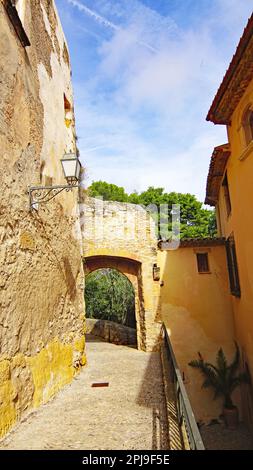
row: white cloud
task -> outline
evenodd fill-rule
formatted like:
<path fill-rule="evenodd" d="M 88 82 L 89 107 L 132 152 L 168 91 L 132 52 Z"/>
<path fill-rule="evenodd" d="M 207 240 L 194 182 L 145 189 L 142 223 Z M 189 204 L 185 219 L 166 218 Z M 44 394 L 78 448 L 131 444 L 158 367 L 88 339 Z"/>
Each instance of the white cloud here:
<path fill-rule="evenodd" d="M 95 11 L 89 8 L 78 0 L 67 0 L 72 6 L 79 8 L 77 9 L 92 18 L 98 23 L 103 26 L 117 32 L 118 30 L 119 32 L 121 28 L 117 25 L 110 21 L 106 18 L 100 15 Z M 153 46 L 143 40 L 139 39 L 138 44 L 149 50 L 153 52 L 157 51 Z"/>
<path fill-rule="evenodd" d="M 225 129 L 205 122 L 205 117 L 214 95 L 231 58 L 232 50 L 241 33 L 251 9 L 248 2 L 241 0 L 214 0 L 214 7 L 207 18 L 202 17 L 198 29 L 180 29 L 171 18 L 164 18 L 137 0 L 126 2 L 94 1 L 94 9 L 90 10 L 84 3 L 76 0 L 67 0 L 99 23 L 112 30 L 111 39 L 100 41 L 96 52 L 99 63 L 92 79 L 84 83 L 78 83 L 75 88 L 78 131 L 80 138 L 79 146 L 91 180 L 103 179 L 126 187 L 128 191 L 145 189 L 148 185 L 163 186 L 169 191 L 193 192 L 204 200 L 206 176 L 213 147 L 226 141 Z M 115 18 L 120 20 L 120 25 L 115 24 Z M 101 16 L 95 7 L 101 7 Z"/>
<path fill-rule="evenodd" d="M 204 200 L 205 182 L 209 164 L 210 152 L 213 147 L 224 141 L 223 129 L 206 125 L 206 129 L 201 131 L 197 137 L 193 138 L 183 151 L 179 142 L 173 151 L 169 145 L 170 139 L 168 134 L 168 145 L 158 143 L 154 140 L 143 137 L 136 128 L 136 124 L 126 115 L 115 115 L 106 108 L 99 106 L 100 114 L 98 115 L 96 106 L 87 108 L 87 100 L 83 98 L 84 105 L 78 109 L 78 121 L 86 124 L 81 129 L 82 138 L 79 143 L 84 164 L 87 170 L 88 184 L 95 180 L 100 179 L 123 186 L 130 192 L 135 189 L 141 191 L 152 185 L 165 187 L 169 191 L 189 192 L 197 195 L 200 199 Z M 91 148 L 96 141 L 97 149 Z"/>

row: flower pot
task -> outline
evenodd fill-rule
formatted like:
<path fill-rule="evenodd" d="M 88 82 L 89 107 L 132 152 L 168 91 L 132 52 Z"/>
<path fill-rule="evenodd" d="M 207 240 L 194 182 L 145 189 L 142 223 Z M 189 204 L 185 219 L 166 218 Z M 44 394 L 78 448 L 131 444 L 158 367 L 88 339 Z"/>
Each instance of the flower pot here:
<path fill-rule="evenodd" d="M 226 424 L 228 428 L 232 429 L 236 429 L 238 425 L 239 421 L 239 416 L 237 407 L 232 407 L 234 408 L 224 408 L 223 413 L 225 421 Z"/>

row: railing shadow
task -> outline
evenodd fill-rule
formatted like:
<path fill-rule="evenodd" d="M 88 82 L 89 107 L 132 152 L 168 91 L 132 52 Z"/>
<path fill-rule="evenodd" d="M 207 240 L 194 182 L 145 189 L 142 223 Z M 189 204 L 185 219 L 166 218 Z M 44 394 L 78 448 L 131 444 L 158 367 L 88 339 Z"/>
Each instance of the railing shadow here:
<path fill-rule="evenodd" d="M 150 357 L 136 402 L 141 406 L 147 407 L 152 409 L 152 441 L 150 445 L 151 450 L 168 450 L 169 446 L 169 441 L 167 421 L 166 406 L 164 394 L 164 389 L 162 377 L 162 370 L 160 356 L 159 352 L 150 353 Z"/>
<path fill-rule="evenodd" d="M 180 426 L 185 449 L 192 450 L 205 450 L 204 445 L 195 418 L 182 378 L 170 340 L 167 330 L 163 323 L 164 344 L 169 367 L 169 382 L 174 389 L 178 422 Z"/>

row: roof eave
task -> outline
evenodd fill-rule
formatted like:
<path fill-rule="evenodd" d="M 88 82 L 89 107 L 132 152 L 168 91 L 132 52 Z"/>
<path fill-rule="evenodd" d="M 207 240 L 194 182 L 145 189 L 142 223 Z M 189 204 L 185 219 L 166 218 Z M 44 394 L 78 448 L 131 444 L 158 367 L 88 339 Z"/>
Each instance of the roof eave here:
<path fill-rule="evenodd" d="M 216 118 L 214 114 L 213 113 L 209 115 L 209 112 L 206 118 L 206 121 L 212 122 L 212 123 L 216 125 L 216 124 L 221 125 L 231 125 L 231 120 L 229 119 L 230 120 Z"/>
<path fill-rule="evenodd" d="M 233 78 L 236 73 L 247 48 L 250 47 L 250 42 L 252 45 L 253 27 L 253 13 L 250 17 L 237 46 L 235 54 L 233 56 L 228 68 L 215 96 L 206 118 L 207 121 L 210 121 L 216 124 L 230 125 L 231 121 L 231 109 L 229 116 L 222 118 L 217 115 L 217 111 L 224 97 L 228 91 L 229 86 Z M 235 101 L 235 107 L 237 102 Z"/>
<path fill-rule="evenodd" d="M 217 184 L 221 181 L 223 175 L 230 155 L 230 145 L 227 143 L 221 145 L 214 148 L 211 158 L 207 180 L 206 188 L 206 192 L 205 203 L 211 206 L 215 206 L 218 201 L 218 195 L 217 191 L 214 191 L 212 184 L 216 178 Z M 217 163 L 222 166 L 219 166 L 217 172 Z"/>
<path fill-rule="evenodd" d="M 215 207 L 218 201 L 216 200 L 214 200 L 208 197 L 206 197 L 204 202 L 205 204 L 210 206 Z"/>

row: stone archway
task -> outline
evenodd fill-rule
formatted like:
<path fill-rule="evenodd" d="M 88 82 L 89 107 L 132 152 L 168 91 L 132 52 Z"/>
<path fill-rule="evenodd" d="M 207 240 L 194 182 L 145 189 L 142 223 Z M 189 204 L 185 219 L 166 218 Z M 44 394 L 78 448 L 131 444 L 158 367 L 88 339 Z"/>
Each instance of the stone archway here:
<path fill-rule="evenodd" d="M 141 263 L 138 261 L 124 257 L 116 256 L 98 255 L 87 256 L 84 261 L 84 268 L 85 276 L 96 270 L 106 268 L 115 269 L 127 277 L 132 284 L 135 296 L 135 312 L 137 336 L 137 343 L 138 349 L 145 350 L 146 348 L 146 334 L 145 315 L 143 289 L 142 282 Z"/>
<path fill-rule="evenodd" d="M 108 201 L 104 201 L 87 197 L 84 203 L 80 205 L 81 227 L 83 246 L 83 253 L 84 265 L 86 273 L 101 268 L 114 268 L 126 275 L 134 287 L 136 303 L 136 316 L 138 348 L 147 351 L 155 350 L 159 344 L 161 328 L 160 322 L 159 297 L 159 280 L 154 279 L 153 270 L 157 263 L 157 240 L 155 230 L 155 222 L 145 209 L 137 205 Z"/>

